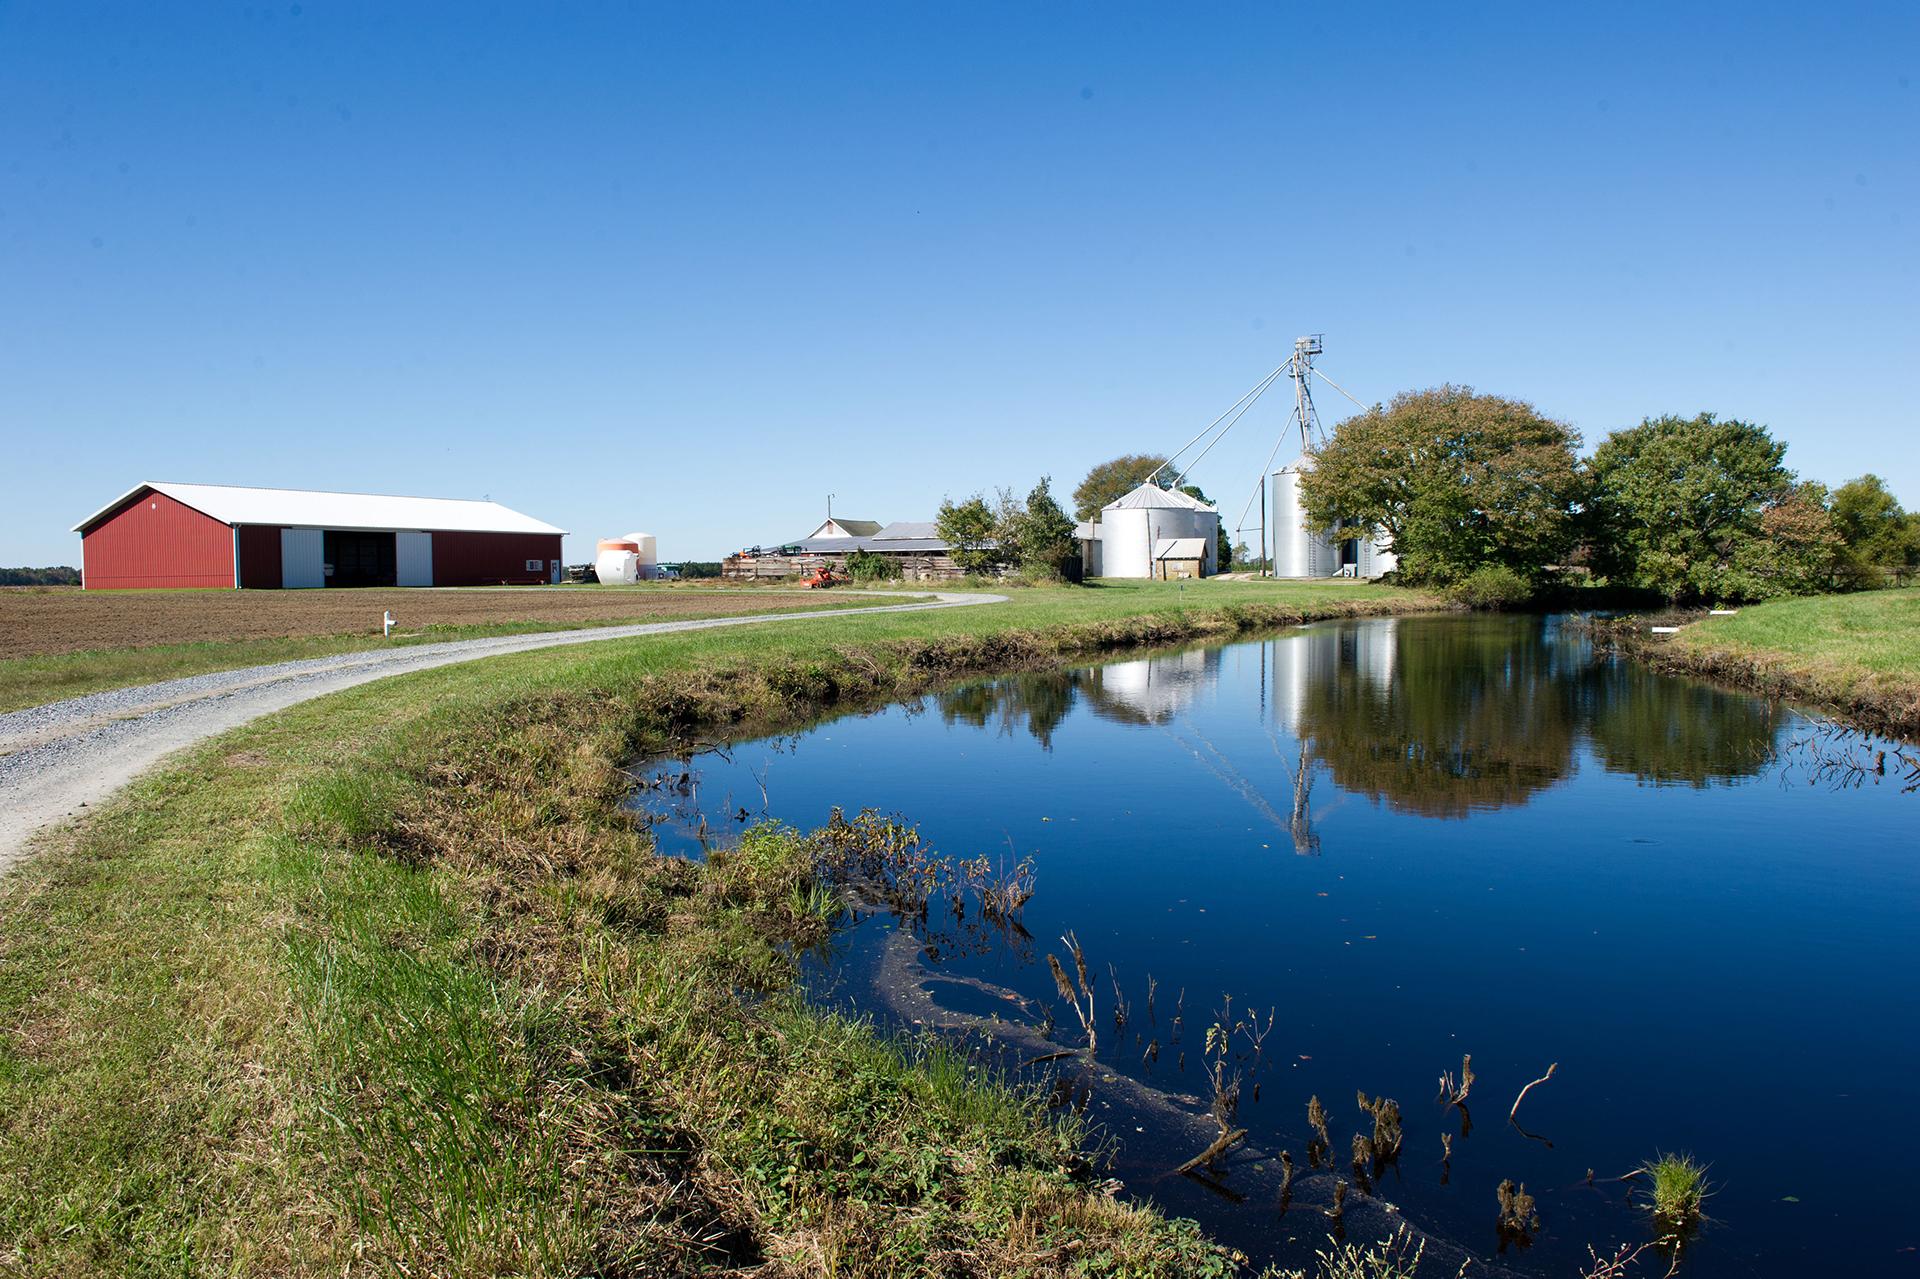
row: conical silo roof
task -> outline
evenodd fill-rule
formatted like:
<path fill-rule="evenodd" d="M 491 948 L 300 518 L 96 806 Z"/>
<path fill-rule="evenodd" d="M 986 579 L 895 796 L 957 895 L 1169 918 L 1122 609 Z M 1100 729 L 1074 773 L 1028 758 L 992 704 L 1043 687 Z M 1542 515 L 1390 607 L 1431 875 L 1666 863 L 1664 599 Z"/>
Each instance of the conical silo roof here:
<path fill-rule="evenodd" d="M 1145 509 L 1189 509 L 1216 513 L 1218 508 L 1180 491 L 1163 489 L 1152 483 L 1144 483 L 1135 489 L 1105 506 L 1102 510 Z"/>

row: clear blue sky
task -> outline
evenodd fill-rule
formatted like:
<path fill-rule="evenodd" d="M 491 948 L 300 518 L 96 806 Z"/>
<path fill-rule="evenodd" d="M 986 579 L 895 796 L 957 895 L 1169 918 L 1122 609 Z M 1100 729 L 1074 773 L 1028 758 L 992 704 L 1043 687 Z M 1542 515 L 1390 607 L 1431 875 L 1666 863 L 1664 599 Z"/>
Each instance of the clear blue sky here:
<path fill-rule="evenodd" d="M 0 563 L 78 563 L 71 523 L 143 478 L 491 497 L 574 530 L 568 555 L 584 559 L 595 536 L 654 531 L 664 558 L 703 558 L 808 531 L 832 491 L 842 515 L 930 519 L 939 498 L 1051 474 L 1063 494 L 1102 456 L 1177 445 L 1283 358 L 1297 332 L 1326 332 L 1325 370 L 1367 401 L 1447 380 L 1528 399 L 1597 440 L 1649 414 L 1707 409 L 1768 424 L 1800 473 L 1835 483 L 1872 468 L 1920 506 L 1920 84 L 1920 5 L 1084 6 L 429 4 L 0 3 Z M 1194 476 L 1236 517 L 1283 420 L 1276 394 Z"/>

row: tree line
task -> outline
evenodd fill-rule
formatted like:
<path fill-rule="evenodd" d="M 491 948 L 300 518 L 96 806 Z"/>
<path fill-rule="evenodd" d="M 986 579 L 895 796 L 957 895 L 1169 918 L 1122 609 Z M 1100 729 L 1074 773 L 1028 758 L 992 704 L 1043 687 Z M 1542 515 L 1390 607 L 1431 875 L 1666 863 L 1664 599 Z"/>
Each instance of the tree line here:
<path fill-rule="evenodd" d="M 82 580 L 79 570 L 70 566 L 24 567 L 0 568 L 0 586 L 78 586 Z"/>
<path fill-rule="evenodd" d="M 1654 417 L 1608 436 L 1589 459 L 1579 457 L 1580 433 L 1525 402 L 1448 385 L 1404 394 L 1340 423 L 1326 442 L 1312 451 L 1300 488 L 1310 527 L 1331 535 L 1376 529 L 1399 559 L 1398 578 L 1408 584 L 1446 588 L 1486 603 L 1516 602 L 1540 592 L 1571 570 L 1612 585 L 1653 592 L 1673 602 L 1744 601 L 1896 583 L 1920 569 L 1920 515 L 1905 512 L 1880 478 L 1870 473 L 1834 489 L 1799 477 L 1785 465 L 1786 446 L 1760 425 L 1713 415 Z"/>

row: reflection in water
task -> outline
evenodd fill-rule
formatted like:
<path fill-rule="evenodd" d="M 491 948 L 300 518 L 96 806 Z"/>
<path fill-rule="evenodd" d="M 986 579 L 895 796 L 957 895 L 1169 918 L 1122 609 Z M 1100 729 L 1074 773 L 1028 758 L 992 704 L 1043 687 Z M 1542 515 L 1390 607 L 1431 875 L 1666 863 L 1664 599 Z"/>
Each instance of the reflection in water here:
<path fill-rule="evenodd" d="M 914 920 L 849 924 L 818 963 L 816 994 L 898 1026 L 937 1027 L 980 1045 L 996 1065 L 1054 1070 L 1053 1053 L 1086 1043 L 1043 963 L 1051 937 L 1084 936 L 1101 993 L 1097 1100 L 1078 1073 L 1061 1070 L 1117 1137 L 1116 1175 L 1179 1214 L 1195 1216 L 1264 1263 L 1311 1265 L 1350 1137 L 1370 1120 L 1344 1097 L 1398 1098 L 1412 1156 L 1352 1181 L 1346 1209 L 1356 1238 L 1385 1238 L 1389 1222 L 1360 1215 L 1390 1204 L 1484 1258 L 1495 1252 L 1492 1190 L 1506 1177 L 1537 1190 L 1546 1228 L 1511 1268 L 1576 1274 L 1586 1244 L 1644 1228 L 1643 1213 L 1580 1182 L 1585 1168 L 1627 1168 L 1672 1142 L 1687 1142 L 1722 1169 L 1718 1235 L 1686 1256 L 1694 1279 L 1875 1271 L 1915 1183 L 1909 1172 L 1860 1186 L 1824 1134 L 1830 1123 L 1871 1124 L 1907 1103 L 1920 1014 L 1911 920 L 1920 900 L 1905 788 L 1920 788 L 1920 752 L 1818 725 L 1754 700 L 1595 658 L 1577 633 L 1531 619 L 1446 617 L 1322 624 L 1263 641 L 969 685 L 878 714 L 845 717 L 787 742 L 745 742 L 668 765 L 636 800 L 656 815 L 660 848 L 695 855 L 766 813 L 811 828 L 839 805 L 906 814 L 943 854 L 1006 867 L 1031 856 L 1040 889 L 1011 927 L 990 920 L 976 891 L 942 893 Z M 1503 1106 L 1550 1061 L 1567 1077 L 1529 1099 L 1521 1116 L 1552 1144 L 1504 1123 L 1473 1132 L 1465 1112 L 1427 1110 L 1435 1072 L 1470 1052 L 1482 1095 Z M 1203 1188 L 1166 1172 L 1218 1136 L 1206 1026 L 1230 1030 L 1226 1073 L 1245 1072 L 1233 1115 L 1249 1133 Z M 1304 1159 L 1301 1117 L 1311 1096 L 1333 1100 L 1334 1166 Z M 1622 967 L 1685 975 L 1685 997 L 1650 999 Z M 1286 1151 L 1300 1159 L 1290 1210 L 1275 1212 Z M 1859 1223 L 1845 1238 L 1821 1237 L 1816 1220 Z M 1809 1201 L 1804 1215 L 1775 1208 L 1788 1194 Z"/>
<path fill-rule="evenodd" d="M 1083 672 L 1043 672 L 1024 674 L 997 681 L 969 685 L 936 694 L 933 699 L 947 725 L 963 723 L 982 728 L 993 726 L 1002 736 L 1011 735 L 1023 723 L 1030 735 L 1046 749 L 1051 749 L 1053 734 L 1075 703 L 1075 688 L 1083 677 Z"/>
<path fill-rule="evenodd" d="M 1460 619 L 1447 626 L 1408 624 L 1366 632 L 1314 628 L 1275 643 L 1276 706 L 1339 785 L 1402 812 L 1446 818 L 1518 804 L 1569 776 L 1583 736 L 1609 771 L 1632 773 L 1646 782 L 1701 785 L 1755 775 L 1768 762 L 1779 722 L 1768 703 L 1695 685 L 1653 688 L 1656 677 L 1645 669 L 1595 657 L 1587 645 L 1548 626 L 1520 629 L 1501 619 Z"/>
<path fill-rule="evenodd" d="M 1703 786 L 1753 776 L 1769 762 L 1780 723 L 1777 711 L 1762 700 L 1664 680 L 1641 667 L 1595 656 L 1587 644 L 1549 624 L 1528 627 L 1504 618 L 1448 618 L 1441 622 L 1384 620 L 1365 627 L 1307 627 L 1265 645 L 1274 747 L 1286 760 L 1292 798 L 1283 817 L 1230 758 L 1185 722 L 1181 713 L 1218 682 L 1223 649 L 1196 649 L 1068 672 L 1031 673 L 940 692 L 932 699 L 946 722 L 1025 732 L 1050 750 L 1055 732 L 1079 700 L 1103 720 L 1170 730 L 1194 760 L 1288 833 L 1298 853 L 1318 851 L 1309 808 L 1315 767 L 1324 767 L 1338 786 L 1406 813 L 1445 818 L 1520 804 L 1571 775 L 1580 741 L 1589 741 L 1602 767 L 1652 783 Z M 1283 748 L 1279 733 L 1300 744 Z"/>
<path fill-rule="evenodd" d="M 1638 664 L 1604 662 L 1590 666 L 1583 688 L 1586 731 L 1607 771 L 1632 774 L 1645 781 L 1703 787 L 1757 775 L 1771 759 L 1780 724 L 1780 711 L 1769 702 L 1731 694 L 1706 686 L 1665 680 Z"/>
<path fill-rule="evenodd" d="M 1575 682 L 1567 677 L 1578 656 L 1542 642 L 1536 631 L 1517 644 L 1511 629 L 1468 623 L 1441 628 L 1399 626 L 1368 632 L 1309 630 L 1275 648 L 1306 642 L 1295 732 L 1341 787 L 1387 803 L 1398 811 L 1448 817 L 1519 803 L 1568 775 L 1577 734 Z"/>
<path fill-rule="evenodd" d="M 1093 712 L 1103 718 L 1122 723 L 1162 725 L 1169 722 L 1190 705 L 1199 693 L 1217 681 L 1221 658 L 1220 649 L 1196 649 L 1155 657 L 1117 663 L 1081 672 Z"/>

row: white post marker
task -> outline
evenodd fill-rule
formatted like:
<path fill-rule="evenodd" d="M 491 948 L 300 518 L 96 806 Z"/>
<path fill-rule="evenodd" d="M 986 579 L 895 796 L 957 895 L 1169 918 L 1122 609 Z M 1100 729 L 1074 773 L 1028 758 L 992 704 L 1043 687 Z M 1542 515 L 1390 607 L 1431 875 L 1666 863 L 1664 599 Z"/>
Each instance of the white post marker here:
<path fill-rule="evenodd" d="M 383 636 L 390 637 L 394 627 L 397 623 L 392 611 L 388 610 L 383 612 Z"/>

